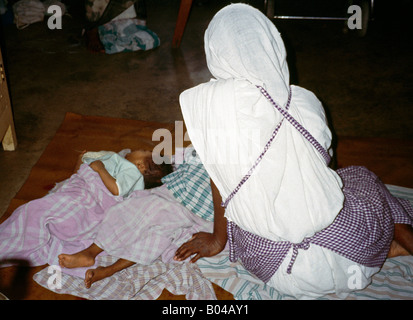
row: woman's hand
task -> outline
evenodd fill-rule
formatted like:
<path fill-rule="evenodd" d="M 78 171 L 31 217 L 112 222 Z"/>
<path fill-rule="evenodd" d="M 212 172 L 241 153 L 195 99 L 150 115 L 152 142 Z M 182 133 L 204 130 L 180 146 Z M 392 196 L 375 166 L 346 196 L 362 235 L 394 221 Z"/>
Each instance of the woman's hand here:
<path fill-rule="evenodd" d="M 221 252 L 225 247 L 226 242 L 219 239 L 216 235 L 210 233 L 202 232 L 194 234 L 190 240 L 182 245 L 176 252 L 174 260 L 178 261 L 182 261 L 195 254 L 196 254 L 190 261 L 193 263 L 197 261 L 199 258 L 206 257 L 210 257 L 215 255 Z"/>
<path fill-rule="evenodd" d="M 214 207 L 214 229 L 213 233 L 200 232 L 193 235 L 191 239 L 180 247 L 176 252 L 174 260 L 178 261 L 182 261 L 195 254 L 195 256 L 189 261 L 195 262 L 202 257 L 211 257 L 221 252 L 225 247 L 227 240 L 227 234 L 226 229 L 227 225 L 227 221 L 224 216 L 225 210 L 221 206 L 222 198 L 217 188 L 211 179 L 211 188 Z"/>

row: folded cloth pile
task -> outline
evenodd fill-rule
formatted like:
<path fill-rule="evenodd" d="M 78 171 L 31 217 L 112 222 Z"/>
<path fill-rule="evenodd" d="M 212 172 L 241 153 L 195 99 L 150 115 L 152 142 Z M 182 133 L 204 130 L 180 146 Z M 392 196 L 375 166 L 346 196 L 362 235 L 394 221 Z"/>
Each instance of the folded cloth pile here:
<path fill-rule="evenodd" d="M 20 0 L 13 5 L 13 9 L 15 20 L 16 27 L 19 29 L 25 28 L 31 24 L 38 22 L 43 21 L 45 13 L 45 7 L 43 3 L 37 0 Z"/>
<path fill-rule="evenodd" d="M 160 44 L 160 39 L 156 34 L 145 26 L 137 19 L 122 19 L 120 20 L 113 20 L 103 25 L 98 27 L 99 36 L 107 54 L 112 54 L 120 52 L 128 52 L 142 50 L 149 50 L 158 47 Z"/>
<path fill-rule="evenodd" d="M 52 0 L 42 2 L 38 0 L 20 0 L 13 5 L 14 19 L 15 24 L 18 29 L 23 29 L 36 22 L 43 21 L 45 14 L 48 14 L 47 9 L 52 5 L 58 5 L 61 9 L 62 15 L 65 15 L 66 8 L 64 4 L 58 1 Z"/>

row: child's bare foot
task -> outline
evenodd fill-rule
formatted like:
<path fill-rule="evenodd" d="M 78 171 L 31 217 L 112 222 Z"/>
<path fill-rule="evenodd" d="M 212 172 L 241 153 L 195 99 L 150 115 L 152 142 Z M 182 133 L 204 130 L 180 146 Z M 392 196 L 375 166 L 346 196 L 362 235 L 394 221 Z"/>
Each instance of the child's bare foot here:
<path fill-rule="evenodd" d="M 111 268 L 103 267 L 98 267 L 95 269 L 90 269 L 86 271 L 85 275 L 85 279 L 84 281 L 86 288 L 90 288 L 93 283 L 97 281 L 101 280 L 114 274 L 113 273 L 110 269 Z"/>
<path fill-rule="evenodd" d="M 72 268 L 85 267 L 89 267 L 94 265 L 96 256 L 104 251 L 94 243 L 87 248 L 77 253 L 73 254 L 61 254 L 58 256 L 59 262 L 60 267 Z"/>
<path fill-rule="evenodd" d="M 95 260 L 93 256 L 89 255 L 86 252 L 82 251 L 75 254 L 61 254 L 58 256 L 59 260 L 59 265 L 62 267 L 68 268 L 89 267 L 94 265 L 95 264 Z"/>

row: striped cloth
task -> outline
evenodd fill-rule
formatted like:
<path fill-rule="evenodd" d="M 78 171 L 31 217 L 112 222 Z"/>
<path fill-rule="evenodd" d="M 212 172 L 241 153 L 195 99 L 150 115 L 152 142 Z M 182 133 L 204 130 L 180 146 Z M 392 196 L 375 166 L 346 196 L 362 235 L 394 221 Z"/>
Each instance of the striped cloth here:
<path fill-rule="evenodd" d="M 60 294 L 70 294 L 88 299 L 130 300 L 157 299 L 165 288 L 173 294 L 183 294 L 188 299 L 216 299 L 211 282 L 232 293 L 237 300 L 294 300 L 292 296 L 286 295 L 267 285 L 246 270 L 240 262 L 230 262 L 228 249 L 213 257 L 199 259 L 196 264 L 185 263 L 175 264 L 166 264 L 159 260 L 148 266 L 135 265 L 121 271 L 106 279 L 95 283 L 88 289 L 84 287 L 83 278 L 62 273 L 60 285 L 55 287 L 50 284 L 51 277 L 57 273 L 47 267 L 34 275 L 34 280 L 43 287 Z M 387 259 L 380 271 L 372 277 L 372 282 L 369 286 L 362 290 L 351 292 L 345 300 L 413 300 L 413 256 L 405 256 L 395 258 Z M 385 185 L 394 197 L 408 200 L 413 207 L 413 189 L 390 185 Z M 115 262 L 117 258 L 110 256 L 98 256 L 97 265 L 107 266 Z M 317 299 L 322 300 L 343 300 L 333 293 Z"/>
<path fill-rule="evenodd" d="M 207 221 L 213 221 L 214 213 L 212 197 L 212 193 L 210 185 L 210 178 L 194 148 L 192 147 L 188 147 L 183 150 L 183 155 L 179 156 L 180 157 L 175 156 L 175 164 L 176 168 L 173 172 L 162 179 L 162 182 L 167 185 L 168 188 L 179 202 L 196 215 Z"/>
<path fill-rule="evenodd" d="M 14 260 L 20 260 L 25 261 L 32 266 L 44 265 L 45 263 L 57 264 L 58 260 L 57 255 L 63 252 L 68 253 L 77 252 L 86 248 L 92 244 L 97 232 L 98 227 L 104 217 L 105 210 L 122 201 L 124 197 L 112 195 L 103 183 L 99 175 L 86 164 L 82 164 L 78 172 L 62 183 L 58 184 L 52 192 L 44 197 L 29 202 L 17 208 L 7 220 L 0 225 L 0 267 L 12 265 Z"/>
<path fill-rule="evenodd" d="M 267 285 L 249 272 L 239 261 L 235 262 L 230 262 L 228 252 L 223 252 L 214 257 L 200 259 L 198 265 L 203 273 L 208 279 L 224 289 L 232 293 L 236 299 L 243 300 L 292 300 L 296 298 L 282 293 Z M 386 260 L 380 271 L 373 276 L 371 284 L 362 290 L 356 290 L 350 293 L 345 299 L 348 300 L 413 300 L 413 256 L 400 256 L 402 257 L 391 258 Z M 413 189 L 390 185 L 386 185 L 386 187 L 394 197 L 405 200 L 405 204 L 409 204 L 413 207 Z M 330 294 L 317 299 L 322 300 L 343 300 L 335 294 Z"/>
<path fill-rule="evenodd" d="M 212 282 L 234 295 L 235 300 L 295 300 L 292 296 L 286 295 L 267 285 L 249 273 L 239 262 L 230 263 L 227 250 L 214 257 L 201 259 L 195 264 L 186 263 L 180 264 L 166 264 L 159 260 L 148 266 L 140 265 L 135 265 L 121 271 L 108 278 L 95 283 L 88 290 L 84 285 L 83 278 L 62 273 L 59 285 L 51 285 L 52 276 L 57 275 L 56 266 L 44 268 L 34 275 L 33 279 L 43 287 L 59 294 L 69 294 L 92 300 L 153 300 L 159 298 L 164 288 L 173 294 L 184 295 L 189 300 L 210 300 L 217 299 L 211 284 Z M 404 256 L 395 258 L 387 259 L 380 272 L 374 275 L 371 284 L 363 290 L 351 292 L 345 300 L 413 300 L 413 256 Z M 103 256 L 97 258 L 97 263 L 103 267 L 112 264 L 118 259 L 111 256 Z M 334 294 L 329 294 L 317 300 L 343 300 Z"/>
<path fill-rule="evenodd" d="M 159 297 L 164 289 L 176 295 L 185 295 L 186 299 L 191 300 L 215 300 L 216 296 L 211 282 L 202 275 L 202 273 L 196 264 L 186 263 L 165 263 L 159 259 L 149 266 L 136 264 L 109 277 L 95 283 L 89 288 L 85 287 L 83 277 L 74 276 L 66 273 L 62 273 L 58 266 L 47 267 L 34 275 L 33 279 L 39 284 L 47 289 L 60 294 L 69 294 L 91 300 L 153 300 Z M 116 262 L 117 258 L 110 256 L 98 256 L 97 263 L 101 266 L 109 266 Z M 50 279 L 57 279 L 53 284 Z"/>
<path fill-rule="evenodd" d="M 172 261 L 177 249 L 185 242 L 189 240 L 193 234 L 200 232 L 213 232 L 213 223 L 200 218 L 178 202 L 164 184 L 157 188 L 135 191 L 125 200 L 106 210 L 104 219 L 100 225 L 94 242 L 109 255 L 129 260 L 142 265 L 149 265 L 154 263 L 160 256 L 163 262 L 168 263 Z"/>

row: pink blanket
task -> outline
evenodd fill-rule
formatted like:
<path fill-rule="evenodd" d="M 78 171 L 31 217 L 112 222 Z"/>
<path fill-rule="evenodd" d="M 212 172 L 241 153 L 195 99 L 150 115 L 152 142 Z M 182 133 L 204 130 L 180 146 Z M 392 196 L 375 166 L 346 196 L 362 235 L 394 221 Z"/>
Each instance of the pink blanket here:
<path fill-rule="evenodd" d="M 207 221 L 197 216 L 175 199 L 167 187 L 163 186 L 149 190 L 135 191 L 129 198 L 107 210 L 104 219 L 99 228 L 95 243 L 109 255 L 128 260 L 144 265 L 149 265 L 159 258 L 165 263 L 174 262 L 173 258 L 178 247 L 190 239 L 195 232 L 213 232 L 213 222 Z"/>
<path fill-rule="evenodd" d="M 78 172 L 63 182 L 50 193 L 42 198 L 31 201 L 17 208 L 9 218 L 0 225 L 0 267 L 22 263 L 29 266 L 36 266 L 45 264 L 58 265 L 58 260 L 57 256 L 61 253 L 73 253 L 81 250 L 93 243 L 99 225 L 103 219 L 105 210 L 123 200 L 122 197 L 113 196 L 104 185 L 98 174 L 85 164 L 80 167 Z"/>
<path fill-rule="evenodd" d="M 201 231 L 212 232 L 214 224 L 200 218 L 193 214 L 176 200 L 165 186 L 149 190 L 134 191 L 127 199 L 114 196 L 109 192 L 96 172 L 86 165 L 82 165 L 78 172 L 63 182 L 51 193 L 42 198 L 28 202 L 17 209 L 0 227 L 0 267 L 22 263 L 29 266 L 48 265 L 58 265 L 58 255 L 62 253 L 71 254 L 82 250 L 95 243 L 105 251 L 101 254 L 130 260 L 147 266 L 160 257 L 164 262 L 171 262 L 177 248 L 184 242 L 190 239 L 193 233 Z M 62 269 L 67 274 L 83 277 L 88 268 Z"/>

